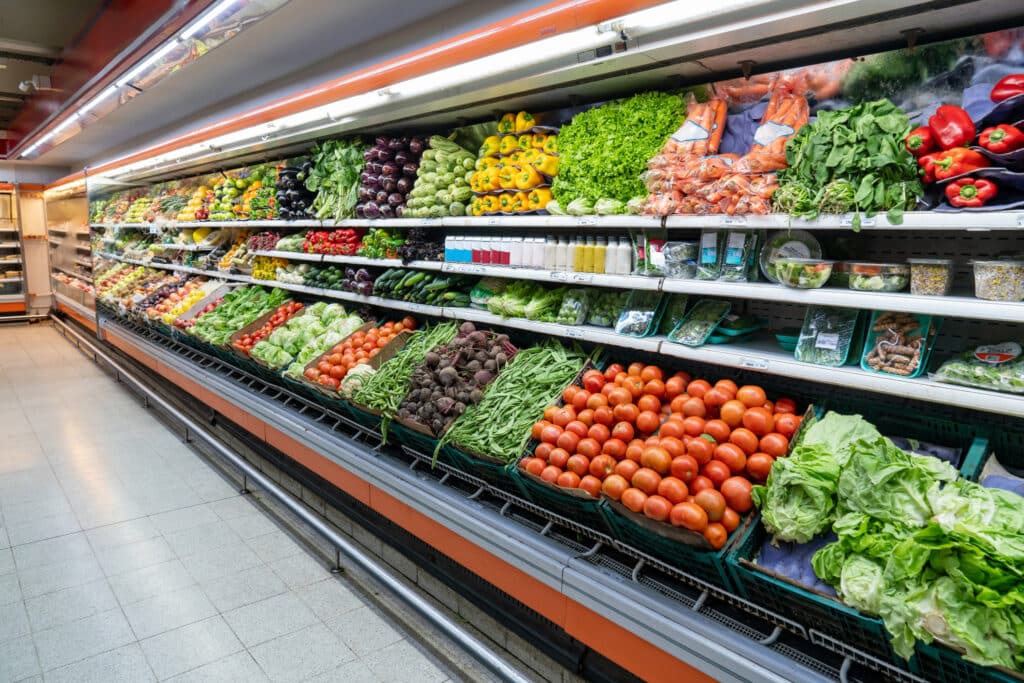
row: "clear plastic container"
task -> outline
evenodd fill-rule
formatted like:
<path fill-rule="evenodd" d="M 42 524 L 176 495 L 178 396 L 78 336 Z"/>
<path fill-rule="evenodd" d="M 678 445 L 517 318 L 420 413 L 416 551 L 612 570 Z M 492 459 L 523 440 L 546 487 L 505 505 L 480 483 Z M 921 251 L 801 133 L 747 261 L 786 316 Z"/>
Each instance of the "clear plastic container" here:
<path fill-rule="evenodd" d="M 908 259 L 911 270 L 910 292 L 914 295 L 944 296 L 949 294 L 952 288 L 954 269 L 954 262 L 949 259 Z"/>
<path fill-rule="evenodd" d="M 977 260 L 971 262 L 974 268 L 975 286 L 975 294 L 977 298 L 996 301 L 1010 301 L 1015 302 L 1024 300 L 1024 260 Z"/>
<path fill-rule="evenodd" d="M 704 230 L 701 236 L 699 257 L 697 261 L 696 280 L 717 280 L 721 275 L 725 249 L 725 232 L 716 230 Z"/>
<path fill-rule="evenodd" d="M 861 368 L 869 372 L 912 378 L 924 373 L 941 320 L 930 316 L 903 312 L 875 312 L 871 320 L 861 360 Z"/>
<path fill-rule="evenodd" d="M 791 258 L 780 258 L 775 260 L 775 272 L 779 279 L 779 282 L 787 286 L 802 289 L 814 289 L 823 287 L 828 281 L 833 269 L 834 261 L 817 259 Z"/>
<path fill-rule="evenodd" d="M 669 294 L 663 315 L 659 325 L 659 334 L 667 335 L 685 318 L 685 314 L 689 299 L 688 294 Z"/>
<path fill-rule="evenodd" d="M 859 359 L 859 349 L 851 350 L 863 336 L 858 334 L 858 322 L 861 317 L 860 310 L 822 306 L 814 306 L 808 308 L 794 351 L 794 356 L 797 361 L 831 367 L 839 367 L 847 363 L 851 358 L 855 364 Z"/>
<path fill-rule="evenodd" d="M 910 278 L 910 268 L 909 264 L 893 263 L 851 262 L 849 287 L 854 290 L 861 291 L 886 292 L 896 292 L 904 290 L 908 285 Z"/>
<path fill-rule="evenodd" d="M 684 279 L 694 279 L 697 269 L 697 260 L 699 256 L 699 243 L 695 241 L 677 242 L 670 241 L 665 243 L 663 250 L 665 261 L 665 276 L 669 278 Z"/>
<path fill-rule="evenodd" d="M 701 346 L 730 311 L 732 305 L 727 301 L 705 299 L 697 302 L 680 324 L 668 335 L 671 342 L 692 346 Z"/>
<path fill-rule="evenodd" d="M 624 308 L 617 321 L 614 330 L 619 334 L 636 337 L 643 337 L 653 334 L 657 329 L 663 309 L 664 293 L 639 290 L 633 290 L 629 295 Z"/>
<path fill-rule="evenodd" d="M 850 261 L 838 261 L 834 264 L 827 285 L 843 288 L 849 288 L 850 272 Z"/>
<path fill-rule="evenodd" d="M 720 279 L 724 281 L 739 282 L 744 282 L 748 280 L 748 265 L 756 252 L 757 236 L 756 232 L 730 231 L 726 236 L 721 268 Z"/>

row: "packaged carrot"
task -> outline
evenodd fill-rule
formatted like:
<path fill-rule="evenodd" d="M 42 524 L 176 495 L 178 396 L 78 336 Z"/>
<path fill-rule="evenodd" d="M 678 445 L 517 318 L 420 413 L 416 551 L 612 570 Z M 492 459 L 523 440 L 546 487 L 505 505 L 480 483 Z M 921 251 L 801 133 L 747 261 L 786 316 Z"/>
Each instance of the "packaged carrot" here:
<path fill-rule="evenodd" d="M 763 173 L 786 168 L 785 147 L 787 142 L 809 120 L 809 106 L 805 97 L 801 94 L 796 94 L 781 81 L 773 89 L 761 123 L 756 130 L 750 151 L 735 164 L 735 170 L 740 173 Z"/>

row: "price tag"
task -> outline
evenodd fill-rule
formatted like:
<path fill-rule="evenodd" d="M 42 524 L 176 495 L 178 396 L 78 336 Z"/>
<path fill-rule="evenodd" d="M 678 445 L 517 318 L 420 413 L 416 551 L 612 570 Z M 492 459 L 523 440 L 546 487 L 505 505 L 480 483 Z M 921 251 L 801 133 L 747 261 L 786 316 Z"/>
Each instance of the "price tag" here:
<path fill-rule="evenodd" d="M 722 218 L 722 225 L 729 226 L 746 225 L 746 218 L 742 216 L 727 216 Z"/>
<path fill-rule="evenodd" d="M 417 224 L 420 226 L 432 226 L 435 222 L 431 219 L 420 219 L 419 223 Z"/>
<path fill-rule="evenodd" d="M 854 220 L 854 215 L 850 214 L 840 216 L 840 225 L 846 227 L 852 227 Z M 862 216 L 860 223 L 862 227 L 872 227 L 876 225 L 876 221 L 875 218 L 870 218 Z"/>
<path fill-rule="evenodd" d="M 597 218 L 594 216 L 586 216 L 578 218 L 576 225 L 587 226 L 592 226 L 597 224 Z"/>
<path fill-rule="evenodd" d="M 1020 227 L 1024 227 L 1024 213 L 1018 213 L 1017 218 L 1017 226 Z"/>
<path fill-rule="evenodd" d="M 593 274 L 583 273 L 573 273 L 570 279 L 574 282 L 581 283 L 589 283 L 593 281 Z"/>
<path fill-rule="evenodd" d="M 456 272 L 456 264 L 446 262 L 442 264 L 442 272 L 451 273 Z"/>
<path fill-rule="evenodd" d="M 769 361 L 758 358 L 742 358 L 739 366 L 746 368 L 759 369 L 767 369 L 769 366 Z"/>
<path fill-rule="evenodd" d="M 569 277 L 569 273 L 560 271 L 551 271 L 549 274 L 550 279 L 554 281 L 559 281 L 563 282 L 568 281 Z"/>
<path fill-rule="evenodd" d="M 490 217 L 486 219 L 486 225 L 490 226 L 494 226 L 499 225 L 500 221 L 501 220 L 497 217 Z"/>
<path fill-rule="evenodd" d="M 839 334 L 835 333 L 819 333 L 815 341 L 815 348 L 835 351 L 838 348 L 840 339 Z"/>
<path fill-rule="evenodd" d="M 159 231 L 156 225 L 155 225 L 150 224 L 148 230 L 149 234 L 158 234 Z"/>
<path fill-rule="evenodd" d="M 433 314 L 434 307 L 421 304 L 413 303 L 408 303 L 407 306 L 410 311 L 415 312 L 426 314 Z"/>
<path fill-rule="evenodd" d="M 585 335 L 584 330 L 576 327 L 564 326 L 563 331 L 564 336 L 571 338 L 583 338 Z"/>

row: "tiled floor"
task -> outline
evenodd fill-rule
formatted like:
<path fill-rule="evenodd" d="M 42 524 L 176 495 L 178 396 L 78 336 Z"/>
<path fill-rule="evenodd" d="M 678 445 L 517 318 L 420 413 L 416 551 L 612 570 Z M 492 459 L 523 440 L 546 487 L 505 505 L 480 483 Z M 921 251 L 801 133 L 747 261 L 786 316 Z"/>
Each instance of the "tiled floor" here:
<path fill-rule="evenodd" d="M 0 681 L 294 681 L 444 681 L 450 676 L 341 579 L 334 576 L 159 423 L 127 393 L 48 326 L 0 326 L 0 578 Z"/>

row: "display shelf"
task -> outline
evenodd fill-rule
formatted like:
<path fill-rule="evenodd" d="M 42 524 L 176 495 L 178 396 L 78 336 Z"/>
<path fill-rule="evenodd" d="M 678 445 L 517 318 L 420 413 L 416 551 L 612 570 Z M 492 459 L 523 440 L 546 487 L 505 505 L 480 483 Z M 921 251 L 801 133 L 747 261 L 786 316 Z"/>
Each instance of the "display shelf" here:
<path fill-rule="evenodd" d="M 75 248 L 79 251 L 84 251 L 88 252 L 92 250 L 89 244 L 76 244 Z"/>
<path fill-rule="evenodd" d="M 50 238 L 52 239 L 48 239 L 49 245 L 52 248 L 61 246 L 64 242 L 63 239 L 54 239 Z"/>
<path fill-rule="evenodd" d="M 87 231 L 85 232 L 79 232 L 75 233 L 76 238 L 88 240 L 90 239 L 90 235 Z"/>
<path fill-rule="evenodd" d="M 0 242 L 0 249 L 20 248 L 20 244 L 17 242 Z"/>
<path fill-rule="evenodd" d="M 0 303 L 19 302 L 23 302 L 25 297 L 23 293 L 17 293 L 15 294 L 0 295 Z"/>
<path fill-rule="evenodd" d="M 54 292 L 55 301 L 59 307 L 65 307 L 94 324 L 96 320 L 96 312 L 71 298 L 59 292 Z"/>
<path fill-rule="evenodd" d="M 784 377 L 794 377 L 830 385 L 851 387 L 883 394 L 906 397 L 929 402 L 962 407 L 968 406 L 973 409 L 1024 418 L 1024 396 L 984 390 L 937 382 L 924 377 L 910 379 L 897 376 L 867 372 L 856 366 L 828 367 L 797 361 L 790 352 L 781 350 L 774 338 L 766 337 L 753 341 L 734 344 L 691 347 L 666 341 L 660 346 L 660 353 L 666 356 L 736 368 L 754 370 Z"/>
<path fill-rule="evenodd" d="M 0 278 L 0 283 L 22 282 L 22 277 L 18 276 L 16 277 L 6 277 Z"/>
<path fill-rule="evenodd" d="M 445 262 L 441 268 L 442 272 L 514 279 L 521 279 L 550 282 L 560 284 L 593 286 L 656 291 L 661 288 L 662 279 L 627 275 L 621 275 L 542 270 L 505 266 L 491 266 L 480 264 L 454 263 Z"/>
<path fill-rule="evenodd" d="M 133 356 L 174 384 L 220 398 L 229 418 L 236 416 L 240 424 L 257 425 L 264 437 L 287 455 L 294 449 L 305 465 L 321 472 L 344 472 L 344 482 L 328 481 L 346 491 L 364 491 L 356 496 L 373 507 L 375 501 L 401 501 L 405 508 L 382 502 L 379 514 L 416 520 L 416 529 L 429 529 L 435 523 L 437 531 L 422 539 L 443 549 L 449 538 L 470 546 L 470 554 L 454 553 L 455 561 L 470 562 L 483 551 L 492 561 L 472 564 L 485 580 L 495 581 L 514 597 L 544 615 L 600 652 L 632 650 L 648 663 L 665 653 L 721 681 L 796 681 L 814 683 L 830 680 L 821 664 L 805 656 L 796 662 L 774 646 L 780 634 L 759 643 L 763 636 L 748 626 L 733 630 L 712 593 L 692 600 L 675 601 L 679 586 L 661 591 L 661 584 L 639 579 L 641 569 L 623 574 L 607 570 L 600 564 L 588 564 L 578 550 L 519 522 L 516 515 L 503 513 L 519 501 L 484 505 L 460 490 L 410 468 L 407 462 L 314 421 L 315 417 L 282 406 L 273 396 L 283 396 L 276 388 L 261 394 L 253 383 L 242 383 L 209 367 L 200 367 L 165 346 L 139 336 L 119 324 L 103 324 L 110 343 Z M 606 638 L 610 627 L 627 638 Z M 518 579 L 500 581 L 511 570 Z M 603 625 L 599 635 L 593 627 L 596 619 Z M 558 596 L 559 607 L 552 609 L 551 599 Z"/>
<path fill-rule="evenodd" d="M 299 261 L 318 262 L 322 261 L 323 254 L 312 254 L 300 252 L 279 251 L 275 250 L 270 250 L 266 251 L 252 251 L 251 253 L 256 256 L 261 256 L 285 259 Z"/>
<path fill-rule="evenodd" d="M 318 254 L 271 250 L 273 251 L 252 251 L 253 255 L 280 258 L 287 260 L 329 264 L 339 264 L 356 265 L 386 268 L 394 268 L 398 267 L 422 270 L 442 270 L 442 262 L 430 261 L 413 261 L 405 264 L 399 259 L 377 259 L 354 255 Z"/>
<path fill-rule="evenodd" d="M 86 282 L 92 282 L 93 278 L 90 276 L 82 274 L 64 267 L 54 265 L 53 269 Z"/>
<path fill-rule="evenodd" d="M 195 251 L 214 251 L 220 247 L 213 245 L 191 244 L 181 244 L 175 243 L 167 244 L 155 243 L 148 246 L 149 250 Z"/>
<path fill-rule="evenodd" d="M 727 227 L 770 230 L 799 229 L 808 230 L 853 231 L 854 214 L 824 215 L 812 220 L 791 217 L 787 214 L 776 213 L 764 215 L 672 215 L 668 217 L 623 215 L 595 216 L 517 215 L 505 216 L 469 216 L 417 219 L 411 218 L 385 219 L 344 219 L 337 222 L 268 220 L 258 221 L 223 221 L 147 223 L 92 223 L 91 228 L 117 227 L 127 229 L 146 229 L 153 227 L 176 229 L 208 227 L 325 228 L 364 227 L 396 228 L 425 227 L 487 228 L 618 229 L 694 229 Z M 890 231 L 899 230 L 922 231 L 1009 231 L 1024 228 L 1024 211 L 960 212 L 916 211 L 905 212 L 902 224 L 891 224 L 883 214 L 861 217 L 861 231 Z"/>
<path fill-rule="evenodd" d="M 989 301 L 968 296 L 926 296 L 903 293 L 868 292 L 839 288 L 801 289 L 787 287 L 779 284 L 669 279 L 664 279 L 662 291 L 738 299 L 750 299 L 806 305 L 823 305 L 870 310 L 896 311 L 1004 322 L 1024 322 L 1024 302 L 1009 302 Z"/>

